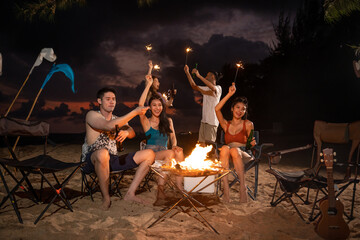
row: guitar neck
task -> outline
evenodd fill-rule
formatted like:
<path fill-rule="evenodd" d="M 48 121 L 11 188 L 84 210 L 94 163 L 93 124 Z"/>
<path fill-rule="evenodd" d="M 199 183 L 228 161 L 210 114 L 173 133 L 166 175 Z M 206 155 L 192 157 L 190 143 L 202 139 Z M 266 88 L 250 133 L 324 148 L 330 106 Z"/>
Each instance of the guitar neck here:
<path fill-rule="evenodd" d="M 329 208 L 334 208 L 336 207 L 336 203 L 334 187 L 333 172 L 333 167 L 326 167 L 327 175 L 328 194 Z"/>
<path fill-rule="evenodd" d="M 303 150 L 305 150 L 311 148 L 311 145 L 305 145 L 307 146 L 293 148 L 284 150 L 278 151 L 280 154 L 284 154 L 298 151 Z"/>

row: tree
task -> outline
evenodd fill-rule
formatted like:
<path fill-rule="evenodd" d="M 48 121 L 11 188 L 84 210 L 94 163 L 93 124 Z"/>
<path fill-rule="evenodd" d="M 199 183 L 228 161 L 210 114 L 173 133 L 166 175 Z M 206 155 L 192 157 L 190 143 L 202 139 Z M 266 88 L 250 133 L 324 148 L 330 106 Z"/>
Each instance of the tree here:
<path fill-rule="evenodd" d="M 360 0 L 325 0 L 324 4 L 325 14 L 325 20 L 330 23 L 333 23 L 338 21 L 345 16 L 348 16 L 355 11 L 360 11 Z"/>
<path fill-rule="evenodd" d="M 15 10 L 17 17 L 25 20 L 31 22 L 37 19 L 50 22 L 54 21 L 57 11 L 65 11 L 77 6 L 81 7 L 85 6 L 88 0 L 37 0 L 33 1 L 23 0 L 18 0 L 15 4 Z M 138 7 L 150 6 L 155 0 L 137 0 Z"/>

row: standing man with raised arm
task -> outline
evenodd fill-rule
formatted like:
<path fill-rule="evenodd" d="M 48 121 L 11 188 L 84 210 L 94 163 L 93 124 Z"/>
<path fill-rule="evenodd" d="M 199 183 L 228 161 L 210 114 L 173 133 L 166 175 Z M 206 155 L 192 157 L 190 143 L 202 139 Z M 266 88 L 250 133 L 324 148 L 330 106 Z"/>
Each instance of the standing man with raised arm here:
<path fill-rule="evenodd" d="M 193 89 L 200 92 L 203 96 L 203 100 L 202 115 L 201 123 L 199 131 L 199 136 L 198 140 L 200 143 L 204 143 L 207 141 L 216 142 L 217 129 L 219 122 L 216 116 L 215 111 L 215 106 L 219 103 L 222 92 L 221 86 L 216 84 L 222 77 L 219 73 L 211 71 L 207 73 L 205 78 L 201 76 L 198 70 L 194 68 L 192 71 L 206 86 L 198 86 L 194 81 L 189 71 L 189 67 L 185 64 L 184 70 L 190 84 Z"/>
<path fill-rule="evenodd" d="M 105 211 L 110 207 L 111 203 L 109 192 L 109 177 L 110 171 L 126 170 L 138 167 L 133 180 L 123 200 L 145 203 L 147 202 L 134 195 L 135 191 L 149 170 L 149 166 L 154 163 L 155 153 L 150 149 L 130 153 L 119 156 L 117 155 L 116 140 L 121 142 L 128 138 L 133 138 L 135 134 L 134 130 L 128 125 L 128 121 L 138 115 L 144 115 L 149 107 L 138 107 L 122 117 L 116 117 L 113 113 L 116 103 L 116 91 L 112 88 L 101 88 L 97 94 L 97 99 L 100 109 L 99 111 L 89 111 L 86 116 L 86 137 L 82 149 L 82 161 L 87 163 L 83 168 L 84 173 L 90 173 L 95 172 L 99 180 L 99 184 L 102 195 L 102 207 Z M 125 126 L 125 130 L 120 131 L 117 137 L 110 132 L 115 130 L 116 125 L 121 127 Z"/>

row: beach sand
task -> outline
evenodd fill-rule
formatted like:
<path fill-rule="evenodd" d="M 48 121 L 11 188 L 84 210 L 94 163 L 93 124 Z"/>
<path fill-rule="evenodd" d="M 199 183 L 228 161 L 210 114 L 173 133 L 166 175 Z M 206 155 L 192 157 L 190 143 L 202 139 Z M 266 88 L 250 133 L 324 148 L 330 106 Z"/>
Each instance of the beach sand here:
<path fill-rule="evenodd" d="M 225 204 L 213 194 L 199 194 L 194 196 L 214 211 L 212 212 L 200 207 L 202 214 L 206 219 L 220 234 L 215 233 L 201 221 L 201 217 L 191 209 L 185 213 L 175 209 L 162 220 L 152 227 L 147 227 L 161 215 L 163 209 L 172 205 L 177 196 L 172 189 L 167 188 L 167 193 L 170 197 L 168 202 L 160 206 L 146 206 L 125 201 L 117 196 L 112 196 L 112 204 L 109 211 L 100 210 L 101 196 L 100 192 L 94 193 L 94 203 L 88 195 L 81 195 L 81 175 L 79 170 L 74 176 L 66 187 L 66 192 L 73 207 L 73 213 L 63 207 L 63 203 L 58 201 L 50 207 L 40 221 L 35 226 L 33 222 L 41 211 L 45 208 L 45 204 L 35 204 L 23 193 L 19 191 L 16 195 L 17 201 L 24 223 L 20 224 L 9 201 L 8 200 L 0 210 L 0 239 L 160 239 L 321 239 L 314 231 L 314 223 L 307 223 L 301 220 L 289 202 L 283 202 L 275 207 L 269 206 L 275 183 L 275 178 L 264 170 L 269 168 L 265 158 L 260 164 L 259 177 L 259 190 L 256 202 L 249 198 L 248 203 L 242 204 L 238 203 L 238 183 L 231 190 L 232 203 Z M 55 146 L 49 146 L 48 150 L 50 155 L 67 162 L 76 162 L 80 160 L 81 144 L 59 144 Z M 357 195 L 354 213 L 355 219 L 349 223 L 350 231 L 350 239 L 360 239 L 359 191 Z M 39 154 L 42 150 L 41 146 L 32 145 L 18 147 L 19 154 L 22 159 Z M 151 191 L 143 190 L 139 191 L 138 196 L 151 202 L 155 202 L 156 182 L 150 182 Z M 345 206 L 345 210 L 349 211 L 352 194 L 352 187 L 349 187 L 341 196 L 341 200 Z M 304 216 L 308 218 L 312 205 L 304 205 L 294 198 Z M 125 175 L 125 179 L 121 182 L 121 193 L 125 194 L 133 175 Z M 278 168 L 294 171 L 302 169 L 298 162 L 294 164 L 282 165 Z M 252 170 L 246 176 L 248 184 L 255 178 Z M 4 184 L 0 184 L 0 198 L 5 196 Z M 39 187 L 40 177 L 33 179 L 35 187 Z M 1 148 L 0 153 L 3 157 L 7 155 L 6 148 Z M 300 191 L 301 196 L 306 196 L 306 191 Z M 7 177 L 8 183 L 13 184 L 8 174 Z M 61 173 L 60 179 L 64 178 L 66 174 Z M 312 192 L 310 201 L 316 193 Z M 292 161 L 284 159 L 286 163 Z M 21 174 L 17 173 L 17 178 Z M 182 208 L 187 209 L 186 205 Z"/>

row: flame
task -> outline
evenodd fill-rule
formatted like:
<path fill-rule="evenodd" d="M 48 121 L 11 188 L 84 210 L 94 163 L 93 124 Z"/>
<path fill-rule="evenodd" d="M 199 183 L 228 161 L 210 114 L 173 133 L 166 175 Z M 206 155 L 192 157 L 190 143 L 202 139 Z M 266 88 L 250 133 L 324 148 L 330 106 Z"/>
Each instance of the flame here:
<path fill-rule="evenodd" d="M 164 99 L 167 99 L 168 98 L 165 92 L 164 94 L 163 92 L 162 97 L 163 95 Z"/>
<path fill-rule="evenodd" d="M 173 160 L 172 158 L 171 165 L 172 168 L 176 168 L 176 164 L 180 164 L 179 165 L 181 169 L 189 171 L 194 170 L 200 171 L 209 170 L 218 170 L 218 168 L 222 166 L 220 164 L 216 159 L 214 163 L 214 161 L 207 159 L 207 154 L 212 150 L 213 146 L 209 145 L 205 147 L 200 146 L 200 144 L 196 144 L 196 146 L 193 150 L 191 154 L 182 162 L 177 163 L 174 158 Z"/>
<path fill-rule="evenodd" d="M 236 64 L 237 68 L 238 68 L 244 69 L 243 63 L 241 61 Z"/>
<path fill-rule="evenodd" d="M 186 49 L 187 54 L 189 52 L 193 50 L 189 47 L 187 48 Z"/>
<path fill-rule="evenodd" d="M 154 69 L 156 70 L 160 70 L 160 66 L 156 64 L 155 66 L 154 64 Z"/>
<path fill-rule="evenodd" d="M 150 44 L 146 45 L 145 47 L 147 51 L 151 51 L 152 49 L 152 45 Z"/>

